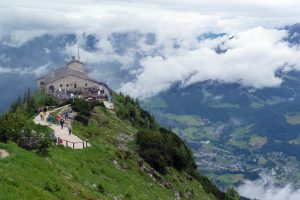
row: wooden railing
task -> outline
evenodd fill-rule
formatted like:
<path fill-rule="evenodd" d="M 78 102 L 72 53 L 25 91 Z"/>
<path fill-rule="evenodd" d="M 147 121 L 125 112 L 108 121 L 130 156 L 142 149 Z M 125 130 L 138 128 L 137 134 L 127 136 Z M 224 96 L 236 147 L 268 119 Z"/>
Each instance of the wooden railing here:
<path fill-rule="evenodd" d="M 75 149 L 75 144 L 82 144 L 83 149 L 84 148 L 88 147 L 88 141 L 78 142 L 74 142 L 58 138 L 57 140 L 57 144 L 64 144 L 64 142 L 66 147 L 70 147 L 74 149 Z M 68 145 L 71 144 L 71 146 Z"/>

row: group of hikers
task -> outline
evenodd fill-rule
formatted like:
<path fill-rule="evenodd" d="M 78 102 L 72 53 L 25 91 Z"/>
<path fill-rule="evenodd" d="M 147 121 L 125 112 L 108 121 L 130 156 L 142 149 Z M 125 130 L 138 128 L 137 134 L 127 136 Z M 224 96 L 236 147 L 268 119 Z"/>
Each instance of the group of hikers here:
<path fill-rule="evenodd" d="M 64 125 L 65 124 L 66 124 L 68 129 L 69 135 L 73 134 L 72 133 L 72 128 L 71 123 L 65 123 L 66 118 L 67 119 L 69 119 L 69 113 L 67 112 L 64 113 L 64 118 L 59 114 L 58 113 L 55 117 L 54 115 L 50 113 L 47 118 L 48 119 L 46 119 L 49 124 L 49 126 L 50 126 L 55 123 L 57 124 L 57 126 L 61 125 L 61 129 L 63 129 Z M 43 109 L 42 111 L 40 111 L 39 115 L 41 120 L 44 121 L 45 119 L 46 113 Z"/>

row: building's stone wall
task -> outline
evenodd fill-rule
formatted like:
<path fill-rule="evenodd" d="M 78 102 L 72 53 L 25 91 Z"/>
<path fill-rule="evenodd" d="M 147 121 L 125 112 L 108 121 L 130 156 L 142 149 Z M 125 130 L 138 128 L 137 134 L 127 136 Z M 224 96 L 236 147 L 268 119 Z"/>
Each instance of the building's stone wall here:
<path fill-rule="evenodd" d="M 36 86 L 38 90 L 39 90 L 43 89 L 44 91 L 45 87 L 44 78 L 39 78 L 41 79 L 37 79 L 36 82 Z"/>
<path fill-rule="evenodd" d="M 73 75 L 69 75 L 65 77 L 54 81 L 47 84 L 46 86 L 46 90 L 48 91 L 50 86 L 54 86 L 54 90 L 59 90 L 59 88 L 64 89 L 62 90 L 68 89 L 66 90 L 74 89 L 76 84 L 76 88 L 86 88 L 97 87 L 97 82 L 85 79 Z"/>

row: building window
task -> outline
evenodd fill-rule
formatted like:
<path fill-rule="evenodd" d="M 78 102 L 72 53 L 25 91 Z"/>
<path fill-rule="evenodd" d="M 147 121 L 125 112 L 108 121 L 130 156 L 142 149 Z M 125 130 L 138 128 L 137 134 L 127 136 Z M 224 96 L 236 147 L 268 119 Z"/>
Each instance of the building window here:
<path fill-rule="evenodd" d="M 66 84 L 66 87 L 69 87 L 69 84 Z"/>
<path fill-rule="evenodd" d="M 85 83 L 85 86 L 88 86 L 88 83 Z"/>
<path fill-rule="evenodd" d="M 63 84 L 60 84 L 60 87 L 63 87 Z"/>
<path fill-rule="evenodd" d="M 74 88 L 77 88 L 77 84 L 75 82 L 74 84 Z"/>
<path fill-rule="evenodd" d="M 73 83 L 72 84 L 71 82 L 70 87 L 73 87 Z"/>
<path fill-rule="evenodd" d="M 41 80 L 40 85 L 44 85 L 44 82 L 42 81 Z"/>

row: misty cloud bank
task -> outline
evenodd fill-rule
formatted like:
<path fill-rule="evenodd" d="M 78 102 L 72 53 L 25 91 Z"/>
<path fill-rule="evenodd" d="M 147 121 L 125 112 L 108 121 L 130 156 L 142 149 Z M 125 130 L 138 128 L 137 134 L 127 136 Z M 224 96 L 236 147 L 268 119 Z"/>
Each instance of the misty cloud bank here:
<path fill-rule="evenodd" d="M 299 200 L 300 196 L 300 189 L 297 190 L 293 189 L 291 185 L 287 185 L 283 187 L 276 186 L 272 178 L 262 177 L 264 178 L 254 181 L 245 181 L 245 183 L 241 185 L 237 188 L 237 190 L 241 195 L 252 199 L 267 200 Z"/>
<path fill-rule="evenodd" d="M 259 27 L 244 31 L 232 36 L 223 36 L 222 38 L 210 39 L 205 40 L 201 43 L 189 41 L 188 47 L 172 48 L 166 49 L 162 56 L 150 56 L 142 59 L 141 63 L 142 69 L 136 74 L 137 79 L 135 81 L 123 84 L 122 90 L 134 96 L 141 97 L 149 97 L 167 89 L 175 83 L 180 83 L 185 86 L 198 82 L 209 80 L 216 80 L 226 83 L 239 83 L 242 85 L 256 88 L 271 87 L 275 87 L 280 85 L 282 81 L 276 74 L 279 70 L 286 71 L 300 69 L 300 52 L 298 47 L 290 47 L 288 43 L 282 40 L 287 36 L 286 31 L 272 30 Z"/>

